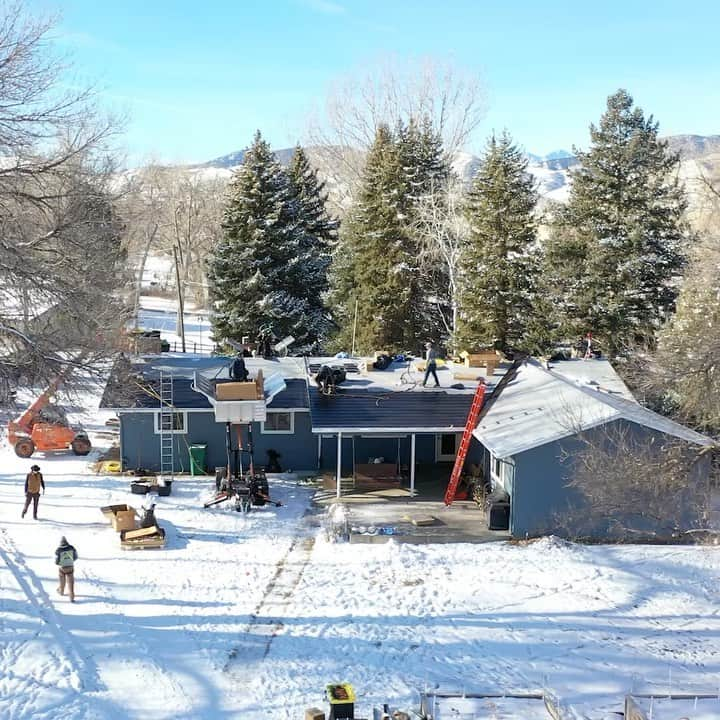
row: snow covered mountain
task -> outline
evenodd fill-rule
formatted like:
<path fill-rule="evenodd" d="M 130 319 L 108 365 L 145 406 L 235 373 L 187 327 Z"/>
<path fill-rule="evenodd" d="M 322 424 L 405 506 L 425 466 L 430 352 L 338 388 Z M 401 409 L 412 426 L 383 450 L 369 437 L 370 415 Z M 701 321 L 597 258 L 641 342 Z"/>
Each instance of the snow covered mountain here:
<path fill-rule="evenodd" d="M 672 151 L 679 152 L 681 158 L 680 175 L 686 184 L 690 199 L 691 216 L 702 226 L 703 190 L 699 181 L 701 174 L 710 179 L 720 182 L 720 135 L 703 136 L 695 135 L 678 135 L 666 138 Z M 544 155 L 528 153 L 529 170 L 536 179 L 541 200 L 546 201 L 566 202 L 569 194 L 572 168 L 577 165 L 577 158 L 568 150 L 560 149 Z M 222 176 L 229 178 L 232 170 L 243 162 L 244 150 L 239 150 L 192 167 L 193 171 L 212 177 Z M 453 170 L 466 184 L 471 181 L 480 163 L 480 157 L 464 152 L 459 152 L 452 163 Z M 342 191 L 343 182 L 341 177 L 328 177 L 328 188 L 332 194 L 345 195 Z M 287 165 L 295 148 L 283 148 L 274 152 L 280 164 Z"/>
<path fill-rule="evenodd" d="M 231 169 L 242 164 L 245 152 L 245 149 L 224 155 L 201 164 L 194 167 L 206 167 Z M 284 149 L 275 150 L 274 154 L 276 158 L 281 165 L 288 165 L 296 148 L 282 148 Z"/>

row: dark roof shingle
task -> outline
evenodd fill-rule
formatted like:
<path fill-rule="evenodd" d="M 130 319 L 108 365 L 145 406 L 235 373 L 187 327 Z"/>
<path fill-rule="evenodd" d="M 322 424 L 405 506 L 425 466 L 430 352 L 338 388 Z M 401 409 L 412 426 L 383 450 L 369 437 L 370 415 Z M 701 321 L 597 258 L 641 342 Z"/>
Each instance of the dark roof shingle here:
<path fill-rule="evenodd" d="M 463 431 L 473 398 L 473 394 L 449 393 L 440 391 L 378 392 L 339 389 L 335 395 L 325 397 L 315 388 L 311 388 L 309 394 L 313 431 L 318 432 L 338 430 L 405 431 L 412 429 L 443 429 Z"/>

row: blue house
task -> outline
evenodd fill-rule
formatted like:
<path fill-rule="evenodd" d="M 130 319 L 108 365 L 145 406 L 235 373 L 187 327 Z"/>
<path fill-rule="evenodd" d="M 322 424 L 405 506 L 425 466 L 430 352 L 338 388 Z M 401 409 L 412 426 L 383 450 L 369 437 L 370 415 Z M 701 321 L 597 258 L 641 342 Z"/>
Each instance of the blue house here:
<path fill-rule="evenodd" d="M 715 447 L 714 441 L 638 404 L 606 359 L 558 361 L 551 368 L 531 359 L 522 364 L 500 393 L 492 395 L 481 416 L 474 435 L 484 450 L 484 467 L 497 495 L 505 493 L 510 506 L 509 529 L 514 538 L 530 537 L 562 531 L 604 538 L 612 534 L 606 524 L 596 524 L 590 513 L 583 513 L 584 501 L 568 483 L 573 478 L 573 459 L 586 447 L 579 438 L 596 435 L 602 443 L 613 437 L 632 437 L 648 448 L 661 445 L 669 439 L 677 439 L 699 449 Z M 701 459 L 694 468 L 688 489 L 686 522 L 690 528 L 702 524 L 701 510 L 708 488 L 710 454 L 699 453 Z M 646 529 L 650 534 L 656 528 L 649 524 Z M 578 518 L 584 515 L 582 527 Z"/>
<path fill-rule="evenodd" d="M 263 373 L 267 397 L 260 403 L 221 399 L 223 385 L 229 382 L 230 358 L 148 357 L 114 369 L 100 406 L 114 410 L 120 419 L 120 449 L 123 471 L 138 468 L 159 471 L 161 452 L 161 402 L 158 388 L 161 376 L 173 379 L 172 428 L 175 472 L 188 472 L 190 445 L 205 444 L 207 470 L 228 465 L 227 434 L 230 421 L 232 446 L 248 449 L 250 425 L 255 463 L 266 466 L 268 449 L 280 454 L 281 469 L 307 475 L 338 471 L 347 478 L 368 465 L 392 466 L 392 476 L 402 477 L 413 490 L 416 467 L 434 467 L 439 470 L 439 490 L 450 474 L 477 382 L 456 384 L 448 371 L 440 371 L 444 387 L 438 390 L 420 388 L 421 375 L 405 363 L 395 364 L 385 371 L 372 371 L 362 362 L 317 358 L 246 358 L 246 365 L 251 377 Z M 347 379 L 332 396 L 324 396 L 312 380 L 314 374 L 324 362 L 346 367 Z M 479 460 L 482 451 L 477 446 L 469 460 Z M 246 415 L 235 414 L 242 405 Z M 276 388 L 268 397 L 268 387 Z"/>
<path fill-rule="evenodd" d="M 115 411 L 120 421 L 120 456 L 123 470 L 146 469 L 159 472 L 161 464 L 161 402 L 159 387 L 162 377 L 172 379 L 172 430 L 174 472 L 188 472 L 190 468 L 189 447 L 195 444 L 206 444 L 205 466 L 209 472 L 228 464 L 226 435 L 228 422 L 218 418 L 217 402 L 212 393 L 198 390 L 196 382 L 229 380 L 230 359 L 181 356 L 153 356 L 115 365 L 101 402 L 101 407 Z M 295 366 L 285 363 L 280 375 L 282 388 L 263 404 L 263 413 L 252 423 L 252 437 L 255 460 L 260 465 L 267 464 L 267 450 L 276 450 L 291 463 L 282 468 L 309 472 L 316 468 L 317 454 L 312 441 L 307 388 L 302 364 Z M 279 362 L 249 359 L 251 373 L 262 369 L 266 378 L 277 377 Z M 237 448 L 237 427 L 242 427 L 242 447 L 247 449 L 249 442 L 247 423 L 233 428 L 232 441 Z"/>
<path fill-rule="evenodd" d="M 188 472 L 190 445 L 206 444 L 206 470 L 231 465 L 231 454 L 252 444 L 256 465 L 268 465 L 268 451 L 279 453 L 281 469 L 307 475 L 325 474 L 333 478 L 339 496 L 342 478 L 400 482 L 414 494 L 422 477 L 422 491 L 442 496 L 456 456 L 478 379 L 474 372 L 445 366 L 440 369 L 441 389 L 421 388 L 422 374 L 409 363 L 393 363 L 387 370 L 374 370 L 362 361 L 321 358 L 249 358 L 245 361 L 251 377 L 264 376 L 263 394 L 250 400 L 230 398 L 229 358 L 160 357 L 142 359 L 112 372 L 101 406 L 115 410 L 120 420 L 120 447 L 123 470 L 142 468 L 160 471 L 162 423 L 172 426 L 174 472 Z M 562 360 L 549 368 L 534 360 L 499 369 L 487 379 L 486 399 L 465 461 L 480 466 L 495 495 L 507 503 L 509 532 L 519 538 L 573 530 L 568 524 L 571 510 L 583 506 L 577 490 L 568 485 L 573 476 L 573 458 L 581 450 L 581 436 L 618 427 L 649 445 L 674 437 L 698 448 L 713 448 L 714 441 L 639 405 L 607 360 Z M 347 377 L 334 394 L 324 395 L 312 379 L 322 363 L 345 366 Z M 161 376 L 173 379 L 172 421 L 163 420 L 158 389 Z M 705 492 L 709 455 L 695 469 L 696 485 L 687 492 Z M 588 533 L 607 538 L 608 527 L 591 525 Z M 689 516 L 688 522 L 697 526 L 702 518 Z M 240 453 L 240 462 L 247 462 L 247 453 Z"/>

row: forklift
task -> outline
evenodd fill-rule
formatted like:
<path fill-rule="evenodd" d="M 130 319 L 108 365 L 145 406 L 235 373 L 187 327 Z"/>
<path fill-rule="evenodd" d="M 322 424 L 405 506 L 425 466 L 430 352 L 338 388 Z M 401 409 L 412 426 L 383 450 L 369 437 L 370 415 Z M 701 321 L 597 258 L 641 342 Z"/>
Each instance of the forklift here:
<path fill-rule="evenodd" d="M 60 408 L 49 403 L 64 378 L 60 374 L 48 387 L 17 419 L 8 423 L 8 439 L 18 457 L 30 458 L 36 450 L 43 451 L 64 450 L 71 449 L 75 455 L 86 456 L 91 452 L 91 443 L 86 433 L 70 427 L 64 414 Z"/>

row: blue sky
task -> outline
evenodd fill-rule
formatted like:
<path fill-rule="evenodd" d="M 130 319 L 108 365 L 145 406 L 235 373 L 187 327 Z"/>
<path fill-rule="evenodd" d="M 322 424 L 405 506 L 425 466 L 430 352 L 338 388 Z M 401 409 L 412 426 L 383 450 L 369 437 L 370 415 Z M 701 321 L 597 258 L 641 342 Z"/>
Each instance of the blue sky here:
<path fill-rule="evenodd" d="M 104 2 L 96 0 L 30 0 L 31 9 L 61 13 L 56 42 L 72 55 L 77 75 L 98 84 L 107 103 L 130 114 L 126 140 L 130 163 L 152 156 L 167 161 L 198 162 L 245 147 L 258 127 L 275 147 L 286 147 L 302 139 L 308 111 L 322 102 L 332 82 L 389 53 L 401 57 L 435 56 L 483 78 L 489 111 L 470 149 L 478 150 L 491 130 L 507 128 L 519 143 L 536 154 L 588 143 L 588 124 L 599 119 L 606 97 L 620 86 L 628 89 L 645 112 L 654 114 L 664 134 L 720 134 L 720 56 L 717 52 L 720 2 L 637 0 L 595 2 L 555 0 L 278 0 L 129 0 Z"/>

